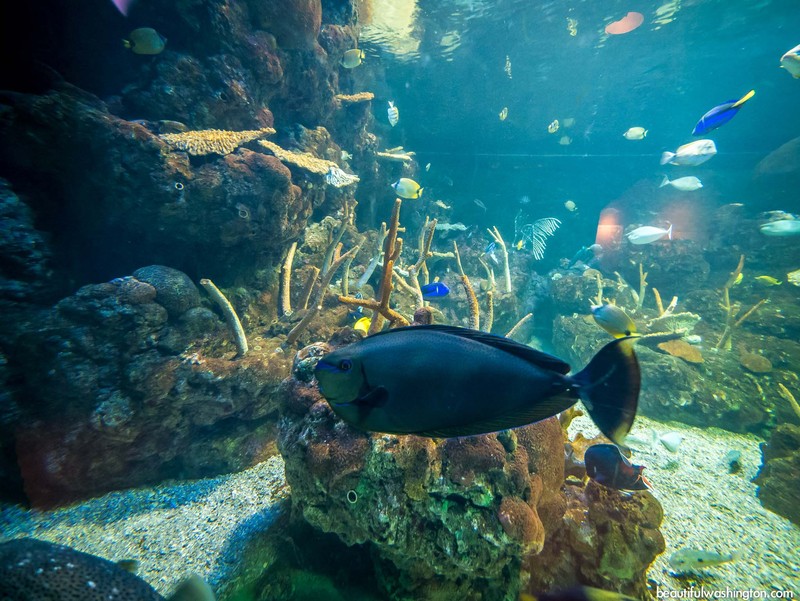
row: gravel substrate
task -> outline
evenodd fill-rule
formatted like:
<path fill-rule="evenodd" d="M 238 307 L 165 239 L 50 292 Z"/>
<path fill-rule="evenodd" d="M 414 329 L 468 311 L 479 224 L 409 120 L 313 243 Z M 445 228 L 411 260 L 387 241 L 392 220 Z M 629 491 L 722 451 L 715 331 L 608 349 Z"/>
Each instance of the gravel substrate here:
<path fill-rule="evenodd" d="M 13 538 L 33 537 L 67 545 L 111 560 L 134 559 L 140 562 L 138 574 L 164 595 L 189 573 L 198 574 L 214 587 L 232 573 L 241 561 L 241 549 L 255 534 L 266 531 L 278 515 L 288 494 L 282 457 L 275 456 L 260 464 L 240 473 L 214 478 L 117 492 L 57 510 L 42 512 L 6 506 L 0 507 L 0 542 Z"/>
<path fill-rule="evenodd" d="M 710 428 L 702 429 L 675 423 L 665 424 L 639 417 L 633 434 L 650 440 L 652 433 L 678 432 L 686 438 L 674 454 L 658 442 L 635 445 L 634 463 L 647 465 L 646 472 L 666 513 L 662 527 L 668 550 L 651 565 L 649 577 L 653 585 L 672 592 L 701 584 L 711 590 L 790 590 L 800 596 L 800 528 L 763 508 L 755 495 L 756 487 L 752 482 L 761 461 L 758 438 Z M 0 540 L 29 536 L 61 543 L 110 559 L 138 559 L 142 565 L 139 574 L 165 595 L 189 572 L 197 573 L 214 586 L 227 579 L 240 562 L 243 545 L 275 520 L 288 494 L 282 459 L 278 455 L 247 471 L 217 478 L 114 493 L 59 510 L 40 512 L 11 507 L 0 507 Z M 742 554 L 737 561 L 704 571 L 701 578 L 677 578 L 666 561 L 672 552 L 684 547 Z M 586 417 L 575 419 L 569 432 L 593 436 L 598 432 Z M 730 475 L 724 457 L 728 450 L 740 450 L 742 470 Z"/>
<path fill-rule="evenodd" d="M 751 435 L 737 434 L 715 428 L 702 429 L 678 423 L 662 423 L 638 416 L 632 435 L 648 440 L 675 431 L 685 437 L 675 454 L 656 440 L 649 444 L 630 444 L 636 449 L 632 458 L 633 463 L 647 466 L 645 474 L 654 486 L 654 494 L 662 504 L 665 514 L 661 529 L 668 548 L 652 565 L 648 575 L 651 582 L 662 590 L 677 591 L 702 585 L 708 590 L 790 590 L 800 597 L 800 528 L 784 518 L 763 508 L 756 496 L 757 486 L 751 482 L 761 465 L 760 439 Z M 676 577 L 668 562 L 669 555 L 681 548 L 692 548 L 727 553 L 738 553 L 740 558 L 733 562 L 708 569 L 693 577 Z M 589 438 L 598 431 L 587 417 L 579 417 L 570 426 L 570 435 L 579 431 Z M 741 471 L 730 474 L 724 455 L 731 450 L 741 451 Z"/>

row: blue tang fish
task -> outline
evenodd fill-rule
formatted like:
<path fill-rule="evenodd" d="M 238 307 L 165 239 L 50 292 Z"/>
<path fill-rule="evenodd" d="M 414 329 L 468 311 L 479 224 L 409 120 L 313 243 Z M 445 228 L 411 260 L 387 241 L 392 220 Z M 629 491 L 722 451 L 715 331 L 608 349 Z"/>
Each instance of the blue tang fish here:
<path fill-rule="evenodd" d="M 422 295 L 424 299 L 437 298 L 443 297 L 448 295 L 450 291 L 448 287 L 443 282 L 436 282 L 421 286 Z"/>
<path fill-rule="evenodd" d="M 324 355 L 317 363 L 315 373 L 320 391 L 338 417 L 353 426 L 366 431 L 434 437 L 453 437 L 483 434 L 523 426 L 554 416 L 582 399 L 592 420 L 607 437 L 621 444 L 631 427 L 636 413 L 640 384 L 640 370 L 633 348 L 636 337 L 619 338 L 605 345 L 580 372 L 569 376 L 570 366 L 558 358 L 507 338 L 471 329 L 441 325 L 422 325 L 393 329 L 378 333 Z"/>
<path fill-rule="evenodd" d="M 627 491 L 642 490 L 649 490 L 650 484 L 642 473 L 644 467 L 634 465 L 624 456 L 616 445 L 610 444 L 597 444 L 589 447 L 585 452 L 584 459 L 587 475 L 598 483 L 610 488 Z"/>
<path fill-rule="evenodd" d="M 723 125 L 732 119 L 740 109 L 742 105 L 755 95 L 755 91 L 751 90 L 744 96 L 738 100 L 730 100 L 722 104 L 715 107 L 706 113 L 698 122 L 693 130 L 692 135 L 697 136 L 703 135 Z"/>

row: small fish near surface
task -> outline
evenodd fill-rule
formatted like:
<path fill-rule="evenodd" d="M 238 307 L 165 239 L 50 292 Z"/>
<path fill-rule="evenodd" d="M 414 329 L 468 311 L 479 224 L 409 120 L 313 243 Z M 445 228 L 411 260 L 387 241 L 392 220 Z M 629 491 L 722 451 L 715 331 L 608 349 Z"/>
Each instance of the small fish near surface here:
<path fill-rule="evenodd" d="M 625 235 L 631 243 L 635 245 L 642 245 L 654 242 L 666 237 L 671 240 L 673 227 L 671 223 L 669 228 L 665 229 L 652 226 L 643 226 L 635 229 L 627 234 Z"/>
<path fill-rule="evenodd" d="M 736 560 L 737 554 L 724 554 L 698 549 L 685 548 L 677 551 L 669 557 L 669 565 L 678 573 L 684 573 L 721 565 Z"/>
<path fill-rule="evenodd" d="M 423 189 L 417 182 L 409 178 L 400 178 L 398 181 L 391 184 L 397 195 L 405 199 L 417 199 L 421 197 Z"/>
<path fill-rule="evenodd" d="M 596 305 L 591 307 L 592 316 L 598 325 L 610 334 L 616 338 L 622 338 L 628 336 L 638 335 L 635 323 L 625 311 L 616 305 L 608 304 Z"/>
<path fill-rule="evenodd" d="M 424 285 L 420 287 L 423 299 L 441 298 L 449 294 L 450 290 L 443 282 L 435 282 Z"/>
<path fill-rule="evenodd" d="M 645 468 L 643 466 L 633 465 L 621 452 L 618 446 L 613 444 L 597 444 L 591 446 L 585 451 L 584 460 L 588 477 L 607 487 L 625 491 L 649 490 L 652 486 L 642 473 Z"/>
<path fill-rule="evenodd" d="M 355 48 L 345 52 L 340 63 L 345 69 L 352 69 L 361 65 L 365 57 L 364 51 L 360 49 Z"/>
<path fill-rule="evenodd" d="M 689 166 L 697 166 L 707 161 L 714 156 L 717 152 L 715 144 L 712 140 L 706 139 L 702 139 L 681 146 L 674 152 L 663 152 L 660 163 L 662 165 L 667 164 Z"/>
<path fill-rule="evenodd" d="M 669 180 L 668 176 L 665 175 L 659 187 L 663 187 L 668 185 L 678 190 L 686 192 L 698 190 L 703 187 L 701 180 L 694 176 L 687 176 L 673 180 Z"/>
<path fill-rule="evenodd" d="M 389 101 L 388 104 L 387 114 L 389 123 L 392 127 L 396 126 L 399 121 L 399 109 L 395 106 L 393 101 Z"/>
<path fill-rule="evenodd" d="M 755 95 L 755 91 L 752 90 L 738 100 L 730 100 L 713 108 L 702 116 L 691 134 L 696 136 L 703 135 L 723 125 L 732 119 L 738 112 L 743 105 Z"/>
<path fill-rule="evenodd" d="M 800 235 L 800 219 L 782 219 L 769 222 L 761 225 L 759 231 L 764 235 L 774 237 L 783 237 Z"/>
<path fill-rule="evenodd" d="M 0 599 L 9 599 L 15 601 L 38 601 L 54 599 L 61 601 L 99 601 L 109 599 L 135 599 L 139 601 L 165 601 L 164 597 L 142 579 L 130 572 L 131 562 L 115 563 L 91 554 L 80 552 L 70 547 L 30 538 L 10 540 L 0 545 Z M 183 583 L 169 599 L 176 601 L 214 601 L 214 594 L 205 582 L 193 575 Z"/>
<path fill-rule="evenodd" d="M 619 338 L 605 345 L 583 370 L 574 375 L 567 375 L 571 366 L 557 358 L 509 339 L 470 329 L 440 325 L 428 325 L 391 329 L 338 349 L 322 357 L 316 367 L 315 373 L 321 392 L 337 415 L 346 422 L 363 430 L 395 434 L 412 434 L 431 437 L 453 437 L 483 434 L 526 425 L 555 415 L 583 399 L 590 416 L 601 431 L 613 441 L 621 444 L 631 427 L 635 416 L 640 386 L 640 370 L 633 349 L 636 338 Z"/>
<path fill-rule="evenodd" d="M 785 53 L 780 60 L 780 66 L 785 69 L 796 79 L 800 79 L 800 44 Z"/>
<path fill-rule="evenodd" d="M 152 28 L 139 28 L 130 32 L 128 38 L 123 40 L 123 44 L 125 48 L 130 49 L 133 53 L 143 55 L 156 55 L 161 53 L 165 47 L 167 39 Z"/>
<path fill-rule="evenodd" d="M 623 135 L 627 140 L 643 140 L 646 136 L 648 132 L 644 127 L 630 127 Z"/>

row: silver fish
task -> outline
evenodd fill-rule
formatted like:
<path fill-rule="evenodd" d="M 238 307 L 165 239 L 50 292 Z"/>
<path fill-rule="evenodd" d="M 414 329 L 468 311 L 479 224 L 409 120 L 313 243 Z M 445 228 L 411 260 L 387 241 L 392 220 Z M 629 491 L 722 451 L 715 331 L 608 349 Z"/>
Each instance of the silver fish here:
<path fill-rule="evenodd" d="M 660 163 L 663 165 L 668 163 L 673 165 L 696 166 L 705 162 L 714 156 L 717 152 L 715 144 L 711 139 L 701 139 L 681 146 L 674 152 L 663 152 Z"/>
<path fill-rule="evenodd" d="M 388 120 L 391 126 L 394 127 L 398 123 L 399 119 L 399 110 L 395 106 L 393 101 L 389 101 L 387 110 Z"/>

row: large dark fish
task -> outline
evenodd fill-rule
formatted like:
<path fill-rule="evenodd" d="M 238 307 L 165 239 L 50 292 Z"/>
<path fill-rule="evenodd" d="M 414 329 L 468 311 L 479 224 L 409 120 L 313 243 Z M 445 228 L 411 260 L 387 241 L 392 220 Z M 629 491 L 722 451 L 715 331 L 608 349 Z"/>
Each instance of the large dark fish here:
<path fill-rule="evenodd" d="M 0 545 L 0 599 L 15 601 L 164 601 L 164 597 L 143 580 L 114 562 L 89 554 L 80 552 L 70 547 L 35 539 L 15 539 Z M 214 601 L 214 594 L 196 575 L 182 585 L 170 599 L 174 601 Z"/>
<path fill-rule="evenodd" d="M 640 385 L 640 370 L 633 350 L 634 338 L 621 338 L 606 345 L 581 372 L 569 377 L 570 366 L 557 358 L 509 339 L 474 330 L 440 325 L 430 325 L 394 329 L 376 334 L 326 355 L 318 362 L 315 372 L 322 393 L 338 416 L 354 426 L 369 431 L 437 437 L 450 437 L 482 434 L 525 425 L 556 415 L 582 399 L 595 423 L 606 436 L 620 444 L 631 427 L 635 416 Z"/>
<path fill-rule="evenodd" d="M 585 452 L 584 457 L 587 476 L 607 487 L 625 491 L 646 490 L 650 488 L 649 482 L 642 473 L 645 467 L 632 464 L 621 452 L 617 445 L 607 444 L 598 444 L 590 446 Z"/>
<path fill-rule="evenodd" d="M 703 135 L 723 125 L 732 119 L 740 109 L 742 105 L 754 96 L 755 92 L 752 90 L 738 100 L 730 100 L 722 104 L 715 107 L 702 116 L 694 128 L 692 135 L 697 136 Z"/>

